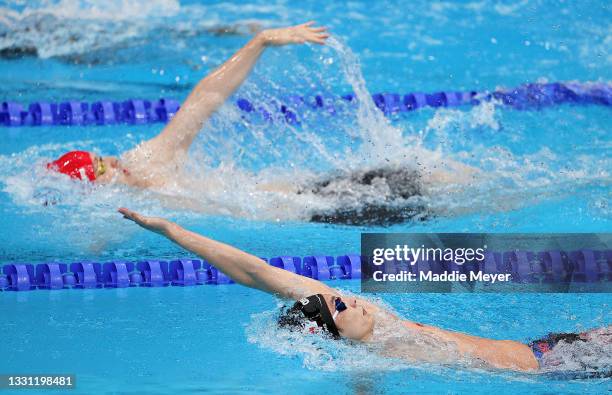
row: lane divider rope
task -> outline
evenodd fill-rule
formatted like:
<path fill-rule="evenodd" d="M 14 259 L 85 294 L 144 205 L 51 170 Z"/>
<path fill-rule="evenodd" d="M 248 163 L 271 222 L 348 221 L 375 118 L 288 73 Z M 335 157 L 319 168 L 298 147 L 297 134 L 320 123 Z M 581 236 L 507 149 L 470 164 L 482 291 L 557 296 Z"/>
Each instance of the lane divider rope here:
<path fill-rule="evenodd" d="M 371 96 L 377 107 L 387 115 L 412 111 L 423 108 L 455 107 L 467 105 L 477 105 L 484 101 L 494 100 L 506 106 L 520 110 L 531 110 L 566 103 L 578 105 L 597 105 L 610 106 L 612 102 L 612 84 L 604 83 L 567 83 L 556 82 L 525 84 L 513 89 L 479 93 L 475 91 L 462 92 L 446 91 L 431 93 L 414 92 L 405 94 L 391 93 L 378 93 Z M 40 101 L 31 103 L 26 109 L 19 103 L 10 101 L 2 102 L 0 108 L 0 126 L 100 125 L 126 124 L 165 123 L 172 119 L 180 108 L 180 103 L 172 99 L 163 98 L 158 100 L 133 99 L 122 101 L 97 101 L 92 103 L 77 101 L 68 101 L 53 103 Z M 345 105 L 355 101 L 354 93 L 339 97 L 316 95 L 309 97 L 295 95 L 286 98 L 284 102 L 268 103 L 264 105 L 255 103 L 244 98 L 238 98 L 234 104 L 244 113 L 258 114 L 266 121 L 278 120 L 290 123 L 299 123 L 299 113 L 305 109 L 324 110 L 331 114 L 337 114 L 341 103 Z"/>
<path fill-rule="evenodd" d="M 47 289 L 54 290 L 68 288 L 84 289 L 93 288 L 118 288 L 144 286 L 152 287 L 169 286 L 189 286 L 207 284 L 232 284 L 232 280 L 214 266 L 201 259 L 178 259 L 174 260 L 115 261 L 103 263 L 94 262 L 52 263 L 31 264 L 27 263 L 12 263 L 3 265 L 0 277 L 0 290 L 23 291 L 37 289 Z M 612 281 L 612 250 L 597 250 L 561 251 L 555 250 L 539 252 L 522 251 L 486 252 L 484 262 L 468 262 L 461 264 L 449 261 L 417 261 L 414 265 L 397 262 L 385 262 L 384 273 L 399 273 L 404 270 L 417 274 L 430 271 L 437 274 L 456 271 L 461 273 L 478 272 L 493 274 L 511 274 L 513 283 L 557 283 L 561 282 L 600 283 Z M 347 254 L 334 257 L 321 255 L 304 257 L 284 256 L 262 259 L 270 265 L 321 281 L 358 279 L 362 277 L 362 264 L 373 267 L 370 259 L 356 254 Z"/>

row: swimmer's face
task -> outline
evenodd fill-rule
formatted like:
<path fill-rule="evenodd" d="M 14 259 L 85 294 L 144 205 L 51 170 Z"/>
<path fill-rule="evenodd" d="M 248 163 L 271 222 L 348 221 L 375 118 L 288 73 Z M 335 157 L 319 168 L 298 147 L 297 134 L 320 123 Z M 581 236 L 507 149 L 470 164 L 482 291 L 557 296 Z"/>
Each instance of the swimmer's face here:
<path fill-rule="evenodd" d="M 112 179 L 116 172 L 119 167 L 119 161 L 114 157 L 103 157 L 98 155 L 92 154 L 93 160 L 94 170 L 96 174 L 96 178 L 99 179 L 103 176 L 102 180 L 108 179 Z"/>
<path fill-rule="evenodd" d="M 355 298 L 341 297 L 347 308 L 339 313 L 336 318 L 335 322 L 341 336 L 354 340 L 366 341 L 372 335 L 375 321 L 372 312 L 365 307 Z M 332 315 L 336 312 L 335 304 L 335 300 L 338 296 L 329 295 L 325 295 L 325 300 Z"/>

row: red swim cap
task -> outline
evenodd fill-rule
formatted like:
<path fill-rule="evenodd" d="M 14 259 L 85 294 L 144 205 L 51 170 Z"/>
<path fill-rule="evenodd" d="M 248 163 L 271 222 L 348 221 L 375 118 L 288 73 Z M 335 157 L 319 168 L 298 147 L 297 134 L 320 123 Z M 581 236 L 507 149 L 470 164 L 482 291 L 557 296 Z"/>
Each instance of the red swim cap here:
<path fill-rule="evenodd" d="M 89 152 L 85 151 L 72 151 L 65 154 L 53 162 L 47 163 L 47 168 L 54 170 L 67 175 L 73 178 L 77 178 L 82 180 L 86 177 L 93 182 L 96 178 L 94 170 L 92 158 Z"/>

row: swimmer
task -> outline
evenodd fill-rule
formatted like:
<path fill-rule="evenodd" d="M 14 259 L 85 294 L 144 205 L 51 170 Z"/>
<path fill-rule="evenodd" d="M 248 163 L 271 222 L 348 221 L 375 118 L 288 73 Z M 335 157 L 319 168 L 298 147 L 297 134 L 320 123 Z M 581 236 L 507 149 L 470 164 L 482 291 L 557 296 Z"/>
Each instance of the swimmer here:
<path fill-rule="evenodd" d="M 297 302 L 279 318 L 279 326 L 306 333 L 323 333 L 334 338 L 362 342 L 384 355 L 412 362 L 428 362 L 449 364 L 464 363 L 481 368 L 500 369 L 524 372 L 541 372 L 548 368 L 551 358 L 546 357 L 560 344 L 590 342 L 597 334 L 609 351 L 612 341 L 610 327 L 580 334 L 557 334 L 526 344 L 515 341 L 483 338 L 409 321 L 367 300 L 345 295 L 321 282 L 269 265 L 261 259 L 233 247 L 189 231 L 165 219 L 145 216 L 121 207 L 119 212 L 127 219 L 150 231 L 158 233 L 209 262 L 239 284 Z M 610 375 L 609 371 L 598 374 Z"/>
<path fill-rule="evenodd" d="M 285 28 L 264 30 L 259 33 L 227 61 L 197 84 L 174 117 L 159 135 L 142 143 L 119 157 L 101 156 L 87 151 L 74 151 L 66 153 L 56 160 L 47 164 L 47 168 L 64 174 L 72 178 L 103 184 L 118 183 L 140 188 L 162 188 L 172 183 L 183 168 L 189 148 L 207 120 L 240 86 L 247 77 L 261 55 L 267 47 L 307 43 L 324 44 L 329 35 L 324 27 L 315 27 L 313 21 L 304 24 Z"/>
<path fill-rule="evenodd" d="M 186 162 L 189 148 L 207 120 L 242 84 L 265 49 L 270 46 L 309 43 L 324 44 L 329 35 L 324 27 L 314 27 L 313 22 L 296 26 L 262 31 L 216 70 L 199 82 L 184 102 L 178 112 L 160 134 L 118 157 L 104 156 L 84 151 L 72 151 L 47 164 L 47 168 L 77 179 L 99 184 L 117 183 L 139 188 L 151 188 L 163 194 L 183 181 L 182 171 Z M 269 192 L 295 200 L 296 194 L 306 198 L 311 195 L 330 204 L 326 209 L 312 209 L 303 215 L 304 219 L 314 222 L 337 223 L 353 225 L 387 225 L 413 220 L 424 220 L 432 216 L 420 198 L 427 194 L 426 185 L 469 184 L 477 173 L 477 169 L 446 159 L 437 161 L 432 166 L 416 165 L 423 158 L 432 156 L 422 148 L 407 165 L 381 167 L 327 175 L 298 185 L 293 182 L 274 181 L 258 184 L 256 190 L 263 192 Z M 202 210 L 200 202 L 182 198 L 179 204 L 197 211 Z M 211 190 L 222 188 L 211 179 L 206 186 Z M 368 196 L 378 197 L 374 203 Z"/>

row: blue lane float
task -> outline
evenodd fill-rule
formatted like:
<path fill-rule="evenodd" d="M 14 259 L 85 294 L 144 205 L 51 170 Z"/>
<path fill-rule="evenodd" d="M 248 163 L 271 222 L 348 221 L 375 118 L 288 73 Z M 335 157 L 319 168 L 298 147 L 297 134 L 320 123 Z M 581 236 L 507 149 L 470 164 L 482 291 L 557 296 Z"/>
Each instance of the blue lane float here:
<path fill-rule="evenodd" d="M 91 103 L 76 101 L 68 101 L 59 103 L 37 102 L 32 103 L 25 109 L 21 104 L 13 102 L 3 102 L 0 108 L 0 126 L 47 126 L 92 125 L 139 124 L 162 122 L 168 122 L 180 108 L 179 101 L 168 99 L 162 99 L 154 101 L 134 99 L 121 102 L 105 101 L 99 101 Z"/>
<path fill-rule="evenodd" d="M 595 105 L 610 106 L 612 102 L 612 84 L 604 83 L 567 83 L 556 82 L 527 84 L 511 89 L 501 89 L 491 92 L 475 92 L 444 91 L 431 93 L 416 92 L 403 94 L 395 93 L 377 93 L 371 96 L 375 104 L 386 115 L 413 111 L 427 107 L 433 108 L 477 105 L 484 101 L 493 101 L 518 110 L 529 110 L 567 103 L 577 105 Z M 3 102 L 0 107 L 0 126 L 85 125 L 143 124 L 147 123 L 168 122 L 180 108 L 179 101 L 163 98 L 155 101 L 138 99 L 122 101 L 99 101 L 91 103 L 76 101 L 67 101 L 58 103 L 38 102 L 31 103 L 27 108 L 16 102 Z M 342 105 L 355 101 L 353 93 L 338 97 L 331 97 L 323 95 L 315 95 L 311 97 L 293 96 L 286 98 L 284 102 L 268 103 L 264 105 L 254 103 L 244 98 L 238 98 L 235 104 L 241 112 L 258 114 L 265 120 L 280 120 L 290 123 L 299 123 L 298 114 L 305 109 L 326 111 L 334 116 Z"/>
<path fill-rule="evenodd" d="M 79 289 L 211 285 L 231 284 L 235 282 L 208 262 L 198 259 L 177 259 L 172 261 L 148 260 L 135 262 L 119 261 L 106 262 L 44 263 L 35 265 L 27 263 L 12 263 L 3 265 L 0 277 L 0 290 L 23 291 L 37 289 L 53 290 L 70 288 Z M 512 282 L 533 284 L 562 283 L 603 283 L 612 281 L 612 251 L 579 250 L 575 251 L 546 251 L 537 253 L 528 251 L 486 252 L 484 262 L 468 262 L 464 264 L 448 261 L 420 261 L 408 266 L 388 262 L 384 272 L 389 274 L 407 270 L 416 274 L 430 271 L 437 274 L 454 271 L 465 273 L 481 271 L 488 274 L 512 274 Z M 357 254 L 347 254 L 334 257 L 321 255 L 304 257 L 284 256 L 262 259 L 270 265 L 321 281 L 361 279 L 361 265 L 371 262 L 366 258 Z"/>

